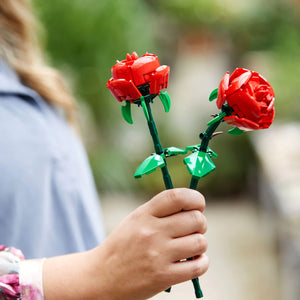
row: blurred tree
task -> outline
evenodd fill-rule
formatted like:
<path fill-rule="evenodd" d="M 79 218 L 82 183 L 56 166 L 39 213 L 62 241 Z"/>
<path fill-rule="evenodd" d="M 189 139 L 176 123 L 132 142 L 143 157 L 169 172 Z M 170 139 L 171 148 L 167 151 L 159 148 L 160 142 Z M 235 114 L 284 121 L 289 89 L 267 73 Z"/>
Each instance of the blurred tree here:
<path fill-rule="evenodd" d="M 154 8 L 162 14 L 176 20 L 178 26 L 178 30 L 184 34 L 188 31 L 203 30 L 203 28 L 210 31 L 218 38 L 224 36 L 231 39 L 235 49 L 238 47 L 241 53 L 254 50 L 264 50 L 269 49 L 280 41 L 282 37 L 282 31 L 288 34 L 291 29 L 299 31 L 299 3 L 282 0 L 255 0 L 249 1 L 227 0 L 213 0 L 209 1 L 199 0 L 187 0 L 183 1 L 177 0 L 147 0 Z"/>

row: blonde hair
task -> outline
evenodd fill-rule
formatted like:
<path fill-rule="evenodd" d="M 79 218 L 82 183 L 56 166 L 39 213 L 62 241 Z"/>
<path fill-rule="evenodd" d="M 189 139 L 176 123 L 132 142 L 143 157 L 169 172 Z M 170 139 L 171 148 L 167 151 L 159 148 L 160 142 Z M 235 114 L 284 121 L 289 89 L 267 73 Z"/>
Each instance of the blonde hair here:
<path fill-rule="evenodd" d="M 23 83 L 36 91 L 50 104 L 62 108 L 68 121 L 71 123 L 75 122 L 76 107 L 75 102 L 69 90 L 58 71 L 48 66 L 45 61 L 38 39 L 38 24 L 32 10 L 30 0 L 0 0 L 0 55 L 17 73 Z"/>

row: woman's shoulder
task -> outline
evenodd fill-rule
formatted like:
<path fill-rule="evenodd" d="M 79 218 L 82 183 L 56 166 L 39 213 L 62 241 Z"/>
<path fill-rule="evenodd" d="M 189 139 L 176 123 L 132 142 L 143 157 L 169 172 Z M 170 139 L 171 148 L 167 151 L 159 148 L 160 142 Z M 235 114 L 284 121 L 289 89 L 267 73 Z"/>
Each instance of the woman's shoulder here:
<path fill-rule="evenodd" d="M 13 148 L 21 147 L 24 152 L 28 151 L 30 154 L 38 144 L 45 145 L 48 139 L 48 127 L 43 113 L 33 99 L 28 96 L 15 94 L 5 94 L 0 92 L 0 150 L 2 154 L 6 151 L 12 151 Z"/>
<path fill-rule="evenodd" d="M 40 108 L 40 100 L 37 94 L 32 90 L 23 84 L 19 79 L 17 74 L 13 70 L 0 60 L 0 113 L 1 115 L 0 122 L 9 120 L 11 122 L 17 121 L 18 119 L 22 119 L 34 120 L 34 118 L 32 119 L 32 115 L 36 114 Z"/>
<path fill-rule="evenodd" d="M 36 92 L 22 84 L 15 73 L 9 68 L 0 62 L 0 157 L 0 161 L 13 161 L 18 157 L 24 157 L 29 161 L 33 159 L 38 160 L 40 156 L 50 155 L 52 150 L 51 143 L 51 121 L 49 121 L 49 115 L 52 114 L 51 108 L 47 106 L 45 102 Z"/>
<path fill-rule="evenodd" d="M 15 72 L 0 60 L 0 139 L 6 132 L 6 135 L 10 133 L 24 138 L 28 135 L 34 136 L 36 139 L 40 134 L 41 137 L 49 135 L 52 123 L 56 123 L 65 126 L 61 116 L 55 110 L 51 105 L 47 104 L 45 100 L 35 91 L 22 83 Z"/>

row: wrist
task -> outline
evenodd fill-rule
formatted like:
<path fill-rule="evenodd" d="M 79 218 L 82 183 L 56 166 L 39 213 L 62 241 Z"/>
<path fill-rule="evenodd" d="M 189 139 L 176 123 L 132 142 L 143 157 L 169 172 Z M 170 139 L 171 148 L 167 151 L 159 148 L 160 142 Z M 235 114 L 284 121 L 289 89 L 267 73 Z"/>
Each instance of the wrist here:
<path fill-rule="evenodd" d="M 93 291 L 94 298 L 90 298 L 93 299 L 110 300 L 114 300 L 118 299 L 116 296 L 118 292 L 115 283 L 113 279 L 114 277 L 112 268 L 107 267 L 109 257 L 105 256 L 105 247 L 101 245 L 91 250 L 86 253 L 86 270 L 88 275 L 87 277 L 89 281 L 88 285 L 91 291 Z"/>

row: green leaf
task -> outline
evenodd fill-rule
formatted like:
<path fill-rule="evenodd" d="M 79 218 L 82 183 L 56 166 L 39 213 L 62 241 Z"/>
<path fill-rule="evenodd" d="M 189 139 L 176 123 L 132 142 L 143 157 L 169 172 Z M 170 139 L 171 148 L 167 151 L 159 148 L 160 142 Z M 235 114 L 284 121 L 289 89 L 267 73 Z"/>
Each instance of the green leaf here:
<path fill-rule="evenodd" d="M 170 148 L 165 148 L 164 151 L 165 151 L 167 155 L 171 156 L 178 155 L 183 155 L 187 153 L 187 150 L 185 149 L 174 147 L 168 147 Z"/>
<path fill-rule="evenodd" d="M 218 88 L 217 88 L 215 89 L 211 92 L 211 93 L 209 97 L 209 101 L 212 101 L 216 99 L 218 95 Z"/>
<path fill-rule="evenodd" d="M 159 97 L 162 102 L 166 113 L 169 112 L 171 106 L 171 102 L 169 94 L 168 95 L 167 91 L 165 91 L 160 93 Z"/>
<path fill-rule="evenodd" d="M 165 166 L 164 155 L 164 154 L 159 155 L 159 154 L 154 153 L 143 161 L 142 163 L 137 169 L 134 175 L 135 178 L 139 178 L 143 175 L 145 174 L 149 174 L 155 171 L 157 167 L 161 167 L 160 168 Z"/>
<path fill-rule="evenodd" d="M 186 164 L 188 170 L 191 175 L 197 178 L 200 178 L 205 176 L 211 172 L 216 168 L 209 154 L 201 151 L 199 151 L 193 153 L 184 159 L 184 163 Z"/>
<path fill-rule="evenodd" d="M 128 101 L 126 101 L 126 105 L 121 107 L 121 112 L 124 119 L 124 120 L 130 124 L 134 124 L 133 123 L 131 112 L 131 103 Z"/>
<path fill-rule="evenodd" d="M 244 133 L 244 131 L 243 131 L 237 127 L 235 127 L 231 129 L 227 132 L 230 134 L 236 136 L 240 135 Z"/>

